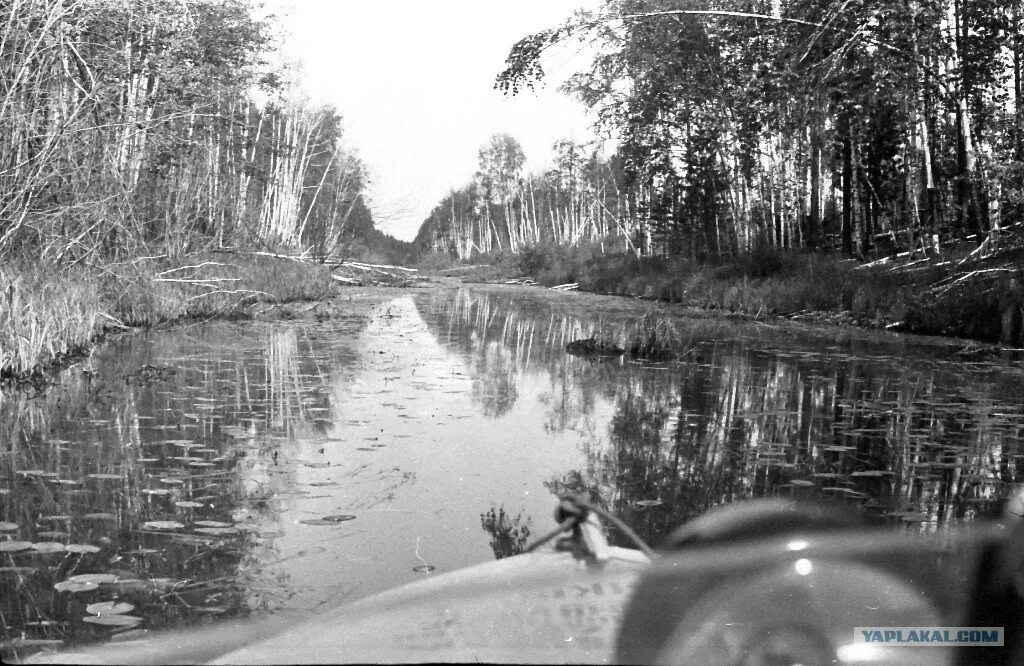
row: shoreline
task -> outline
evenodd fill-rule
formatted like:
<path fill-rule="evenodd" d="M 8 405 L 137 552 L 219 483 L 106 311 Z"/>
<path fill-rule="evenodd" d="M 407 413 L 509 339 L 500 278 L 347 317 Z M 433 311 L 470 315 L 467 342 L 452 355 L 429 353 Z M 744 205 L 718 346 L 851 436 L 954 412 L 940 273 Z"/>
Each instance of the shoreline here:
<path fill-rule="evenodd" d="M 629 314 L 638 301 L 650 305 L 652 316 L 669 319 L 680 318 L 742 322 L 776 328 L 791 329 L 795 332 L 860 333 L 869 337 L 949 349 L 954 353 L 969 354 L 1001 355 L 1024 352 L 1023 349 L 960 336 L 938 335 L 869 325 L 852 318 L 849 311 L 819 311 L 799 312 L 792 315 L 764 314 L 757 316 L 640 295 L 605 293 L 580 289 L 571 291 L 554 290 L 540 285 L 507 284 L 505 279 L 484 280 L 448 275 L 446 270 L 422 273 L 419 285 L 358 285 L 334 284 L 334 293 L 317 297 L 298 297 L 271 302 L 262 300 L 241 304 L 223 311 L 184 314 L 152 323 L 109 324 L 100 329 L 87 343 L 54 356 L 48 363 L 35 366 L 31 372 L 20 375 L 7 374 L 0 379 L 0 391 L 44 390 L 55 375 L 75 367 L 92 354 L 93 350 L 122 336 L 150 330 L 157 331 L 221 320 L 230 321 L 284 321 L 307 318 L 326 320 L 343 313 L 340 309 L 345 301 L 354 298 L 370 298 L 385 292 L 404 293 L 436 289 L 482 289 L 491 292 L 522 293 L 535 290 L 551 302 L 580 306 L 593 304 L 608 314 Z"/>

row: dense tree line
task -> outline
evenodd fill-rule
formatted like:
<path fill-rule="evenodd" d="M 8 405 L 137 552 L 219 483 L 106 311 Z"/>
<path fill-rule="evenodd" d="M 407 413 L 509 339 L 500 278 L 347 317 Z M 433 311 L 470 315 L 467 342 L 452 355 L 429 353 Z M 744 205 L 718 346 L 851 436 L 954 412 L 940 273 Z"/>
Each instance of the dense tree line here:
<path fill-rule="evenodd" d="M 261 18 L 245 0 L 203 1 L 122 0 L 117 2 L 79 2 L 72 0 L 13 0 L 0 8 L 0 258 L 20 253 L 73 262 L 160 252 L 172 255 L 200 247 L 252 244 L 283 248 L 313 248 L 324 254 L 340 251 L 356 232 L 372 229 L 372 219 L 362 196 L 367 177 L 359 160 L 341 145 L 341 118 L 334 108 L 314 105 L 302 97 L 286 68 L 270 64 L 276 43 L 269 18 Z"/>
<path fill-rule="evenodd" d="M 498 250 L 517 252 L 526 246 L 542 244 L 576 244 L 585 241 L 610 243 L 622 249 L 634 248 L 632 232 L 622 223 L 635 215 L 636 200 L 627 187 L 621 162 L 617 157 L 605 158 L 597 147 L 570 140 L 559 140 L 553 147 L 553 162 L 550 168 L 539 174 L 523 173 L 526 158 L 518 141 L 508 134 L 496 134 L 479 152 L 479 167 L 472 182 L 448 194 L 434 209 L 422 225 L 413 244 L 419 252 L 430 251 L 442 252 L 461 259 Z"/>
<path fill-rule="evenodd" d="M 598 208 L 599 214 L 612 213 L 611 230 L 622 229 L 639 252 L 699 257 L 736 255 L 760 247 L 811 248 L 835 245 L 857 257 L 881 245 L 916 243 L 933 247 L 950 238 L 983 237 L 1017 222 L 1024 204 L 1024 111 L 1021 106 L 1024 3 L 1019 0 L 800 0 L 608 0 L 597 13 L 580 12 L 560 26 L 524 38 L 513 47 L 496 87 L 515 94 L 543 77 L 543 55 L 550 46 L 579 38 L 595 45 L 597 53 L 589 68 L 572 77 L 565 87 L 596 112 L 599 127 L 620 142 L 616 156 L 607 162 L 617 190 L 616 205 Z M 510 188 L 480 183 L 452 195 L 430 216 L 436 228 L 449 206 L 451 224 L 480 225 L 472 210 L 490 226 L 494 211 L 475 202 L 504 202 L 505 216 L 514 218 L 527 208 L 521 189 L 509 204 Z M 514 250 L 517 240 L 494 222 L 493 243 L 500 238 Z M 444 237 L 466 241 L 465 231 Z"/>

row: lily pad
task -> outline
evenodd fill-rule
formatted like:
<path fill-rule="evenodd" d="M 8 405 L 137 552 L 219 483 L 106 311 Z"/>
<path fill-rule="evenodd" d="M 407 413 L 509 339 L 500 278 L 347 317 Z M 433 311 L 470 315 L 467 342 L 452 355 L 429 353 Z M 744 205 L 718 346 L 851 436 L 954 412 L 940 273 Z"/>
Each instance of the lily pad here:
<path fill-rule="evenodd" d="M 181 508 L 200 508 L 204 506 L 203 504 L 198 502 L 192 501 L 175 501 L 174 505 Z"/>
<path fill-rule="evenodd" d="M 86 612 L 92 615 L 117 615 L 129 613 L 136 607 L 133 604 L 125 602 L 106 601 L 90 604 L 86 608 Z"/>
<path fill-rule="evenodd" d="M 5 541 L 0 543 L 0 552 L 19 552 L 31 549 L 33 543 L 25 541 Z"/>
<path fill-rule="evenodd" d="M 61 592 L 77 593 L 90 591 L 98 589 L 99 584 L 95 582 L 84 582 L 65 581 L 54 584 L 54 589 Z"/>
<path fill-rule="evenodd" d="M 37 542 L 32 545 L 33 550 L 42 553 L 49 553 L 64 552 L 66 548 L 65 544 L 57 542 Z"/>
<path fill-rule="evenodd" d="M 435 566 L 427 564 L 419 565 L 413 568 L 412 570 L 417 573 L 429 573 L 433 572 L 436 568 Z"/>
<path fill-rule="evenodd" d="M 116 515 L 111 513 L 99 512 L 89 513 L 83 515 L 82 518 L 92 520 L 116 520 Z"/>
<path fill-rule="evenodd" d="M 142 623 L 143 619 L 137 616 L 112 614 L 114 615 L 97 615 L 87 616 L 83 618 L 83 622 L 104 626 L 133 626 Z"/>
<path fill-rule="evenodd" d="M 640 500 L 635 502 L 636 505 L 644 508 L 658 506 L 664 503 L 662 500 Z"/>
<path fill-rule="evenodd" d="M 194 522 L 194 524 L 199 526 L 206 527 L 230 527 L 234 526 L 230 523 L 218 521 L 206 520 L 199 520 Z"/>
<path fill-rule="evenodd" d="M 99 473 L 94 473 L 87 475 L 91 478 L 103 480 L 119 480 L 123 477 L 119 474 Z"/>
<path fill-rule="evenodd" d="M 0 573 L 28 574 L 32 574 L 37 571 L 35 567 L 25 566 L 2 566 L 0 569 Z"/>
<path fill-rule="evenodd" d="M 69 552 L 81 554 L 86 554 L 99 552 L 101 548 L 97 546 L 85 544 L 68 544 L 65 549 Z"/>
<path fill-rule="evenodd" d="M 92 573 L 90 574 L 82 574 L 71 576 L 67 579 L 67 582 L 82 583 L 90 583 L 103 584 L 112 583 L 118 580 L 118 576 L 116 574 L 106 573 Z"/>
<path fill-rule="evenodd" d="M 171 493 L 170 489 L 160 488 L 147 488 L 140 491 L 144 494 L 151 495 L 167 495 Z"/>
<path fill-rule="evenodd" d="M 18 530 L 19 526 L 17 523 L 9 522 L 0 522 L 0 532 L 6 532 Z"/>
<path fill-rule="evenodd" d="M 320 518 L 308 519 L 299 521 L 301 524 L 315 526 L 319 526 L 336 525 L 351 520 L 355 519 L 355 515 L 333 515 Z"/>
<path fill-rule="evenodd" d="M 202 527 L 194 529 L 194 531 L 201 534 L 218 536 L 232 534 L 236 534 L 240 531 L 235 527 Z"/>
<path fill-rule="evenodd" d="M 50 540 L 56 539 L 65 538 L 69 536 L 67 532 L 61 531 L 44 531 L 36 533 L 38 537 L 43 538 Z"/>
<path fill-rule="evenodd" d="M 171 530 L 182 529 L 186 526 L 180 522 L 167 520 L 168 521 L 148 521 L 143 524 L 143 526 L 150 529 L 163 530 Z"/>

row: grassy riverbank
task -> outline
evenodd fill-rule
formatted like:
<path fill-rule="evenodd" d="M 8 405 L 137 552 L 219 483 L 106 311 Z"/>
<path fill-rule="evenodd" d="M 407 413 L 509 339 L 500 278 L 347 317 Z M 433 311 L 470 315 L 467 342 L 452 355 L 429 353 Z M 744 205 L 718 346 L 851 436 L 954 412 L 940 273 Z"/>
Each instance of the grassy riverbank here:
<path fill-rule="evenodd" d="M 580 290 L 674 302 L 704 310 L 759 319 L 781 317 L 894 329 L 925 334 L 966 337 L 1018 346 L 1022 344 L 1021 310 L 1024 256 L 1020 239 L 1005 237 L 1000 246 L 981 247 L 971 244 L 945 249 L 940 255 L 904 255 L 865 263 L 824 253 L 765 250 L 723 261 L 701 263 L 637 257 L 627 252 L 605 252 L 596 244 L 578 247 L 542 246 L 527 248 L 517 255 L 498 253 L 474 259 L 474 266 L 441 268 L 437 256 L 425 263 L 428 268 L 467 279 L 496 280 L 529 276 L 545 287 L 577 282 Z"/>
<path fill-rule="evenodd" d="M 0 305 L 0 379 L 17 379 L 40 375 L 47 366 L 87 350 L 98 338 L 113 330 L 152 326 L 179 319 L 224 316 L 249 316 L 251 305 L 328 298 L 338 293 L 327 266 L 256 254 L 210 252 L 190 255 L 174 260 L 161 256 L 95 266 L 54 266 L 20 259 L 0 268 L 0 288 L 4 289 Z"/>

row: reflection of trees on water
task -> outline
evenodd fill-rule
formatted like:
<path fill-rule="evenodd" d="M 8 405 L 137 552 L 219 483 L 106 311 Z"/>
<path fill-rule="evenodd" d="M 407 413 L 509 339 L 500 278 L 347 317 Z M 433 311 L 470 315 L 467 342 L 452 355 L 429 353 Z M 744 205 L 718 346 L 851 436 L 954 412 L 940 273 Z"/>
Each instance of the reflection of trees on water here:
<path fill-rule="evenodd" d="M 92 639 L 106 634 L 82 621 L 84 603 L 109 600 L 112 595 L 136 605 L 135 611 L 151 629 L 241 614 L 251 608 L 273 606 L 276 592 L 284 590 L 284 572 L 265 569 L 275 547 L 257 533 L 277 523 L 275 496 L 295 481 L 276 464 L 281 445 L 293 437 L 321 432 L 331 411 L 328 389 L 335 359 L 313 351 L 302 327 L 252 325 L 240 335 L 232 325 L 221 324 L 198 334 L 195 328 L 161 334 L 155 343 L 146 336 L 130 337 L 96 354 L 98 375 L 90 379 L 72 368 L 44 396 L 31 399 L 19 392 L 5 395 L 0 407 L 0 521 L 16 523 L 18 529 L 0 534 L 0 539 L 58 543 L 100 548 L 99 552 L 42 554 L 4 552 L 5 564 L 27 569 L 0 572 L 0 611 L 4 620 L 0 643 L 22 634 L 31 639 Z M 52 585 L 72 574 L 115 573 L 122 582 L 79 593 L 58 592 Z M 144 364 L 173 366 L 178 373 L 142 386 L 124 379 Z M 253 531 L 201 532 L 195 520 L 256 527 Z M 175 521 L 187 527 L 166 532 L 145 526 L 146 521 Z"/>
<path fill-rule="evenodd" d="M 490 546 L 496 559 L 500 559 L 522 553 L 525 549 L 531 533 L 531 519 L 521 512 L 513 517 L 506 513 L 503 506 L 496 508 L 492 506 L 488 511 L 480 515 L 482 528 L 491 535 Z"/>
<path fill-rule="evenodd" d="M 855 340 L 805 339 L 767 327 L 741 333 L 722 323 L 690 322 L 695 349 L 683 362 L 652 367 L 620 361 L 588 362 L 566 356 L 564 344 L 616 324 L 579 314 L 559 312 L 536 298 L 463 293 L 432 296 L 427 306 L 440 316 L 423 318 L 447 323 L 439 337 L 481 358 L 502 357 L 502 382 L 520 381 L 527 368 L 548 371 L 550 389 L 540 396 L 545 426 L 555 432 L 592 422 L 597 400 L 612 400 L 614 412 L 584 447 L 586 465 L 546 484 L 555 494 L 588 492 L 621 515 L 645 537 L 655 542 L 684 520 L 719 504 L 765 495 L 836 499 L 918 530 L 969 521 L 994 510 L 1010 484 L 1020 483 L 1021 437 L 1024 430 L 1021 377 L 1007 366 L 957 363 L 947 351 L 909 348 L 895 357 L 887 348 Z"/>

